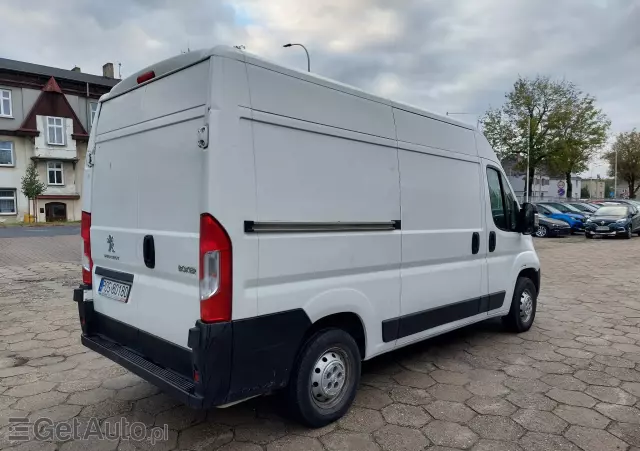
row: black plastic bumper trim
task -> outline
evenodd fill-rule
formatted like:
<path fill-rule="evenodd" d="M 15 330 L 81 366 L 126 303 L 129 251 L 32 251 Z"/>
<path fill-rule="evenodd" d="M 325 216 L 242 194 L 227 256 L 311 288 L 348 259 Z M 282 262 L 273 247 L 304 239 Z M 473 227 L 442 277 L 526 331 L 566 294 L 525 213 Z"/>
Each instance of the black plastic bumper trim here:
<path fill-rule="evenodd" d="M 134 279 L 134 275 L 127 273 L 113 270 L 102 267 L 95 267 L 95 274 L 111 279 L 115 280 L 129 283 L 133 283 Z"/>
<path fill-rule="evenodd" d="M 459 320 L 501 308 L 504 302 L 506 292 L 498 292 L 492 294 L 432 309 L 422 311 L 386 320 L 382 322 L 382 334 L 384 343 L 396 340 Z"/>

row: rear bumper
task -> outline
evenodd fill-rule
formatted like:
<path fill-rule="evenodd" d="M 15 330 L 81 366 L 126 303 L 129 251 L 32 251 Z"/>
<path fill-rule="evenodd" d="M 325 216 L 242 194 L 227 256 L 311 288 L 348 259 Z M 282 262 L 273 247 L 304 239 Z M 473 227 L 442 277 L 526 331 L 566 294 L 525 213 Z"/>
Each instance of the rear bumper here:
<path fill-rule="evenodd" d="M 205 408 L 227 404 L 270 392 L 287 385 L 297 352 L 307 330 L 311 323 L 303 310 L 296 310 L 226 323 L 207 324 L 197 321 L 194 327 L 184 332 L 188 335 L 189 350 L 95 311 L 91 301 L 85 302 L 83 298 L 85 286 L 74 291 L 74 299 L 77 303 L 82 329 L 81 341 L 84 345 L 124 367 L 135 374 L 155 385 L 171 396 L 194 408 Z"/>

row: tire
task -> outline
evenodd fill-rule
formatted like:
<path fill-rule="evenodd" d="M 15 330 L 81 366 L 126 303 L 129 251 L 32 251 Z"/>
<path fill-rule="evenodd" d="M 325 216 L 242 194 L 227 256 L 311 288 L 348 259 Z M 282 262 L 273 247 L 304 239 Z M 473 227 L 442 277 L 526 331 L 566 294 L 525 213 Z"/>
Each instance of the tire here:
<path fill-rule="evenodd" d="M 361 366 L 361 357 L 359 349 L 353 337 L 342 329 L 331 328 L 318 331 L 305 342 L 297 358 L 286 393 L 286 399 L 290 414 L 299 422 L 309 427 L 316 428 L 325 426 L 339 419 L 348 411 L 355 397 L 360 378 Z M 342 385 L 332 399 L 324 387 L 325 382 L 339 384 L 342 373 Z M 315 383 L 313 379 L 320 380 Z"/>
<path fill-rule="evenodd" d="M 537 307 L 537 292 L 534 284 L 531 279 L 523 277 L 519 277 L 516 284 L 509 313 L 503 317 L 503 323 L 508 330 L 518 333 L 524 332 L 530 329 L 535 318 Z M 523 297 L 528 294 L 529 299 L 528 301 Z M 528 304 L 530 308 L 526 308 Z"/>
<path fill-rule="evenodd" d="M 588 239 L 593 239 L 593 235 L 591 235 L 587 233 L 585 233 L 585 237 Z"/>
<path fill-rule="evenodd" d="M 628 232 L 624 235 L 624 239 L 631 239 L 633 235 L 631 228 L 632 227 L 629 227 L 626 232 Z"/>
<path fill-rule="evenodd" d="M 535 233 L 536 237 L 541 238 L 548 237 L 548 229 L 547 227 L 543 225 L 539 225 Z"/>

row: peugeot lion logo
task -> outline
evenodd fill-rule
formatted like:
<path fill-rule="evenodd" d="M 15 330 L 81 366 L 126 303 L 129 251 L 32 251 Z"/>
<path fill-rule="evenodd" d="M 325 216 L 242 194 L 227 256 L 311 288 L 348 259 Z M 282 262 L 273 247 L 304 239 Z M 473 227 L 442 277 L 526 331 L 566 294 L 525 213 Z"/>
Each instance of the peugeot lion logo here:
<path fill-rule="evenodd" d="M 112 253 L 115 253 L 114 244 L 114 238 L 110 235 L 109 235 L 106 240 L 109 247 L 108 246 L 108 251 Z"/>

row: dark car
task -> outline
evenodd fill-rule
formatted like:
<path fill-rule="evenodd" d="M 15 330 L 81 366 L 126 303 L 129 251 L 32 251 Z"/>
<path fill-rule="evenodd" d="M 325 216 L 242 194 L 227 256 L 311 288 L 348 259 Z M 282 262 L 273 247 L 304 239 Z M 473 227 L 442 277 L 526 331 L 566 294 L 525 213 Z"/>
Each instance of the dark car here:
<path fill-rule="evenodd" d="M 626 204 L 620 204 L 618 205 L 605 205 L 598 209 L 585 223 L 585 234 L 586 238 L 592 238 L 595 236 L 621 236 L 625 238 L 631 238 L 633 233 L 638 233 L 640 236 L 640 215 L 635 206 Z"/>
<path fill-rule="evenodd" d="M 548 237 L 567 236 L 571 234 L 571 226 L 567 222 L 547 217 L 545 215 L 538 213 L 539 224 L 535 232 L 535 236 L 541 238 Z"/>
<path fill-rule="evenodd" d="M 599 207 L 595 205 L 583 202 L 569 202 L 568 204 L 576 208 L 581 211 L 586 213 L 593 214 Z"/>
<path fill-rule="evenodd" d="M 563 221 L 569 224 L 571 228 L 571 233 L 584 230 L 584 217 L 585 216 L 571 213 L 563 213 L 548 204 L 540 203 L 535 204 L 535 205 L 539 214 L 554 219 Z"/>

